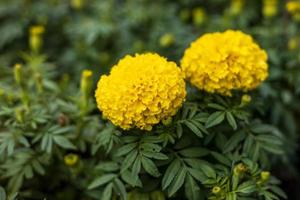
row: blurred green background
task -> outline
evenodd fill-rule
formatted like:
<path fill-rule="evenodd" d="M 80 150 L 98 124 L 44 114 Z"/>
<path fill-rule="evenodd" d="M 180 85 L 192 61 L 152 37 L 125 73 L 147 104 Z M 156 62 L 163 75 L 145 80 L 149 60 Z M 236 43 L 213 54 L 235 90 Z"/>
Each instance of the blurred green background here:
<path fill-rule="evenodd" d="M 299 17 L 300 9 L 291 11 L 286 8 L 287 1 L 283 0 L 161 0 L 154 1 L 150 0 L 0 0 L 0 78 L 4 77 L 6 68 L 22 61 L 28 53 L 40 52 L 45 55 L 49 64 L 56 69 L 54 75 L 57 80 L 63 78 L 65 74 L 69 74 L 72 84 L 79 85 L 80 74 L 82 70 L 87 69 L 94 71 L 94 78 L 98 80 L 99 74 L 107 73 L 111 66 L 117 62 L 124 55 L 151 51 L 155 51 L 171 60 L 179 63 L 184 51 L 192 41 L 204 33 L 232 29 L 238 29 L 252 35 L 262 48 L 266 49 L 269 56 L 270 76 L 264 85 L 259 89 L 262 97 L 256 102 L 259 107 L 259 112 L 268 122 L 278 126 L 288 139 L 285 143 L 288 156 L 279 161 L 274 172 L 283 180 L 283 187 L 291 197 L 290 199 L 299 199 L 299 193 L 296 198 L 299 183 L 299 167 L 298 154 L 300 111 L 299 98 L 300 86 L 300 22 Z M 35 26 L 45 29 L 39 33 L 32 33 Z M 38 44 L 34 44 L 33 40 L 38 40 Z"/>

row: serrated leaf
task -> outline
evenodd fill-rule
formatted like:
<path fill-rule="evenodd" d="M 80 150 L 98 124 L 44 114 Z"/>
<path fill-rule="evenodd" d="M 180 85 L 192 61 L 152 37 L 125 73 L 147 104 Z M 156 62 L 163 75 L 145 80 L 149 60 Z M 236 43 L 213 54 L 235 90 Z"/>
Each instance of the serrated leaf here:
<path fill-rule="evenodd" d="M 209 116 L 206 122 L 205 127 L 208 128 L 215 126 L 219 124 L 223 121 L 225 117 L 225 113 L 222 111 L 219 111 L 215 112 Z"/>
<path fill-rule="evenodd" d="M 181 165 L 180 161 L 178 159 L 174 159 L 176 160 L 173 160 L 167 169 L 163 177 L 162 182 L 162 189 L 165 190 L 170 184 L 173 180 L 175 176 L 173 175 L 176 174 L 177 174 L 179 169 L 180 169 Z"/>
<path fill-rule="evenodd" d="M 165 155 L 159 152 L 152 152 L 146 151 L 142 151 L 142 154 L 147 157 L 150 158 L 156 159 L 159 160 L 164 160 L 168 159 L 168 156 Z"/>
<path fill-rule="evenodd" d="M 113 183 L 111 183 L 107 185 L 103 191 L 102 195 L 101 200 L 111 200 L 112 198 Z"/>
<path fill-rule="evenodd" d="M 122 163 L 121 170 L 122 172 L 126 170 L 131 166 L 132 166 L 132 165 L 136 158 L 138 154 L 138 151 L 136 150 L 132 151 L 125 157 L 125 158 Z"/>
<path fill-rule="evenodd" d="M 129 143 L 131 144 L 127 144 L 123 146 L 118 149 L 117 150 L 115 154 L 115 156 L 119 156 L 117 157 L 125 155 L 132 151 L 133 149 L 137 147 L 137 143 Z"/>
<path fill-rule="evenodd" d="M 252 181 L 248 181 L 244 182 L 238 186 L 237 191 L 244 194 L 249 194 L 255 191 L 256 189 L 256 184 Z"/>
<path fill-rule="evenodd" d="M 231 127 L 235 130 L 237 129 L 237 125 L 236 121 L 231 112 L 226 112 L 226 118 Z"/>
<path fill-rule="evenodd" d="M 142 184 L 139 178 L 136 178 L 136 175 L 132 175 L 134 174 L 127 170 L 125 171 L 121 174 L 121 178 L 127 183 L 133 187 L 138 186 L 138 187 L 142 187 Z"/>
<path fill-rule="evenodd" d="M 179 170 L 179 171 L 175 176 L 174 180 L 173 181 L 170 185 L 168 191 L 168 196 L 170 197 L 174 195 L 182 186 L 185 180 L 186 174 L 187 174 L 187 170 L 183 167 L 182 166 Z"/>
<path fill-rule="evenodd" d="M 194 158 L 192 157 L 201 157 L 209 154 L 209 150 L 205 149 L 206 148 L 196 147 L 189 147 L 191 148 L 187 148 L 179 151 L 179 154 L 183 155 L 182 156 Z"/>
<path fill-rule="evenodd" d="M 114 180 L 114 185 L 117 191 L 117 193 L 119 193 L 121 195 L 122 199 L 126 200 L 127 192 L 126 194 L 126 189 L 124 185 L 121 181 L 121 180 L 117 178 L 115 179 Z"/>
<path fill-rule="evenodd" d="M 201 198 L 200 196 L 201 192 L 200 194 L 200 189 L 199 187 L 192 177 L 193 176 L 188 175 L 186 176 L 185 187 L 185 191 L 186 197 L 190 200 L 200 200 Z"/>
<path fill-rule="evenodd" d="M 58 135 L 57 135 L 53 137 L 54 142 L 59 146 L 66 149 L 76 149 L 76 146 L 71 143 L 66 137 Z"/>
<path fill-rule="evenodd" d="M 107 174 L 103 175 L 97 178 L 93 181 L 91 182 L 93 183 L 89 184 L 88 189 L 93 189 L 97 187 L 101 186 L 113 180 L 116 176 L 116 174 Z"/>
<path fill-rule="evenodd" d="M 141 159 L 142 165 L 146 172 L 155 177 L 159 177 L 160 176 L 160 172 L 158 170 L 156 166 L 152 160 L 146 157 L 142 157 Z"/>
<path fill-rule="evenodd" d="M 196 135 L 201 138 L 203 137 L 203 135 L 199 128 L 195 125 L 192 123 L 188 121 L 185 121 L 184 124 Z"/>
<path fill-rule="evenodd" d="M 241 131 L 239 131 L 237 132 L 231 136 L 229 140 L 228 139 L 224 146 L 223 151 L 223 153 L 227 153 L 231 151 L 237 147 L 237 145 L 239 145 L 242 140 L 246 137 L 245 133 Z"/>

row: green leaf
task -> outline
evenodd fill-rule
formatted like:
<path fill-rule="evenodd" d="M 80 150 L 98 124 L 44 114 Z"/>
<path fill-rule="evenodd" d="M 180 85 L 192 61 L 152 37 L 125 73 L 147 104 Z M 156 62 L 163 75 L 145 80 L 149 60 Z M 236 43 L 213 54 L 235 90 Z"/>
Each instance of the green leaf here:
<path fill-rule="evenodd" d="M 201 169 L 202 171 L 207 177 L 212 178 L 216 178 L 216 173 L 215 171 L 206 161 L 198 159 L 184 159 L 185 162 L 193 168 L 196 169 Z"/>
<path fill-rule="evenodd" d="M 219 110 L 224 110 L 227 109 L 223 106 L 219 104 L 214 103 L 210 103 L 209 102 L 208 107 L 213 108 Z"/>
<path fill-rule="evenodd" d="M 114 185 L 117 191 L 117 193 L 119 193 L 121 195 L 122 199 L 126 200 L 126 195 L 127 197 L 126 190 L 126 189 L 124 185 L 121 181 L 121 180 L 117 178 L 115 179 L 114 180 Z"/>
<path fill-rule="evenodd" d="M 103 191 L 102 195 L 101 200 L 111 200 L 112 198 L 113 183 L 111 183 L 107 185 Z"/>
<path fill-rule="evenodd" d="M 132 166 L 132 165 L 136 158 L 138 154 L 138 151 L 136 150 L 132 151 L 125 157 L 125 158 L 122 163 L 121 169 L 121 173 L 122 172 L 126 170 L 131 166 Z"/>
<path fill-rule="evenodd" d="M 224 146 L 223 151 L 223 153 L 227 153 L 231 151 L 237 147 L 240 143 L 246 136 L 244 132 L 240 131 L 237 132 L 231 136 L 229 140 L 228 139 Z"/>
<path fill-rule="evenodd" d="M 189 147 L 191 148 L 187 148 L 179 151 L 179 154 L 183 155 L 183 156 L 192 158 L 195 157 L 201 157 L 209 154 L 209 150 L 205 149 L 206 148 L 196 147 Z"/>
<path fill-rule="evenodd" d="M 119 165 L 116 163 L 112 161 L 110 162 L 102 162 L 96 166 L 96 170 L 97 169 L 109 172 L 111 171 L 115 171 L 119 169 Z"/>
<path fill-rule="evenodd" d="M 190 200 L 197 200 L 201 199 L 200 196 L 201 192 L 200 194 L 200 189 L 196 182 L 194 180 L 191 175 L 188 174 L 186 177 L 185 186 L 185 191 L 186 197 Z"/>
<path fill-rule="evenodd" d="M 142 154 L 147 157 L 150 158 L 156 159 L 159 160 L 164 160 L 168 159 L 168 156 L 167 156 L 163 154 L 158 152 L 142 151 Z"/>
<path fill-rule="evenodd" d="M 159 177 L 160 176 L 160 172 L 158 170 L 156 166 L 152 160 L 146 157 L 142 157 L 141 161 L 142 163 L 142 165 L 146 172 L 155 177 Z"/>
<path fill-rule="evenodd" d="M 256 189 L 256 184 L 252 181 L 248 181 L 244 182 L 238 186 L 237 191 L 244 194 L 249 194 L 255 191 Z"/>
<path fill-rule="evenodd" d="M 6 193 L 3 187 L 0 186 L 0 200 L 6 200 Z"/>
<path fill-rule="evenodd" d="M 231 127 L 235 130 L 237 129 L 237 125 L 236 121 L 231 112 L 226 112 L 226 118 Z"/>
<path fill-rule="evenodd" d="M 212 156 L 221 163 L 225 165 L 230 167 L 231 165 L 231 161 L 228 159 L 230 158 L 228 158 L 222 154 L 219 154 L 221 153 L 211 151 Z"/>
<path fill-rule="evenodd" d="M 202 138 L 203 136 L 202 132 L 201 131 L 197 126 L 192 123 L 188 121 L 185 121 L 184 124 L 195 134 L 199 137 Z"/>
<path fill-rule="evenodd" d="M 88 187 L 88 189 L 93 189 L 97 187 L 101 186 L 113 180 L 116 176 L 116 174 L 104 174 L 106 175 L 102 175 L 102 176 L 95 179 Z"/>
<path fill-rule="evenodd" d="M 53 139 L 56 144 L 61 147 L 67 149 L 76 149 L 76 145 L 75 147 L 67 138 L 63 136 L 57 135 L 58 136 L 54 136 Z"/>
<path fill-rule="evenodd" d="M 183 184 L 184 183 L 187 172 L 187 171 L 185 167 L 181 167 L 179 170 L 179 173 L 176 174 L 174 179 L 172 183 L 169 187 L 168 192 L 169 197 L 173 196 L 181 187 Z"/>
<path fill-rule="evenodd" d="M 162 189 L 165 190 L 170 184 L 173 180 L 175 176 L 176 173 L 177 175 L 179 168 L 180 170 L 181 164 L 180 160 L 176 159 L 174 160 L 173 160 L 167 169 L 163 177 L 162 182 Z"/>
<path fill-rule="evenodd" d="M 219 111 L 215 112 L 209 116 L 206 122 L 205 127 L 208 128 L 215 126 L 219 124 L 223 121 L 225 117 L 225 113 L 222 111 Z"/>
<path fill-rule="evenodd" d="M 205 176 L 203 172 L 198 169 L 188 168 L 188 171 L 190 175 L 194 177 L 194 178 L 202 183 L 203 183 L 208 179 L 207 176 Z"/>
<path fill-rule="evenodd" d="M 183 129 L 181 124 L 179 123 L 176 124 L 176 129 L 177 137 L 180 138 L 181 138 L 181 137 L 183 133 Z"/>
<path fill-rule="evenodd" d="M 138 187 L 142 187 L 142 183 L 141 183 L 140 179 L 135 177 L 137 175 L 133 175 L 133 173 L 132 173 L 127 170 L 125 171 L 121 174 L 121 178 L 127 183 L 133 187 L 138 186 Z"/>
<path fill-rule="evenodd" d="M 123 146 L 118 149 L 117 150 L 115 154 L 115 156 L 119 156 L 117 157 L 125 155 L 132 151 L 133 149 L 137 147 L 137 143 L 129 143 L 131 144 L 127 144 Z"/>

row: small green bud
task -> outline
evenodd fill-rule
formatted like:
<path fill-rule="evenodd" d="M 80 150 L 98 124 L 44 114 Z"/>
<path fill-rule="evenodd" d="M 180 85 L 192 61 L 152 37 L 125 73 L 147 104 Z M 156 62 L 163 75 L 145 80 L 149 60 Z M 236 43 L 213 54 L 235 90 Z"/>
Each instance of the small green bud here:
<path fill-rule="evenodd" d="M 75 166 L 78 162 L 79 160 L 79 156 L 76 154 L 71 153 L 64 156 L 64 162 L 67 166 L 71 167 Z"/>
<path fill-rule="evenodd" d="M 20 87 L 22 83 L 22 65 L 20 64 L 15 64 L 14 69 L 14 78 L 16 82 Z"/>
<path fill-rule="evenodd" d="M 244 94 L 241 99 L 241 105 L 243 106 L 248 105 L 251 101 L 251 96 L 246 94 Z"/>
<path fill-rule="evenodd" d="M 42 39 L 42 35 L 45 31 L 45 30 L 44 26 L 38 25 L 36 26 L 31 26 L 29 32 L 30 32 L 29 41 L 30 48 L 33 52 L 38 53 L 42 46 L 43 41 Z"/>
<path fill-rule="evenodd" d="M 37 86 L 38 92 L 42 92 L 43 90 L 43 82 L 42 77 L 40 73 L 37 73 L 35 76 L 36 88 Z"/>
<path fill-rule="evenodd" d="M 80 102 L 82 110 L 82 113 L 86 113 L 86 111 L 88 104 L 89 99 L 92 87 L 92 71 L 88 70 L 84 70 L 82 73 L 81 78 L 81 86 L 80 84 L 81 90 L 81 102 Z"/>
<path fill-rule="evenodd" d="M 195 8 L 193 11 L 193 22 L 195 26 L 199 26 L 203 24 L 204 23 L 206 19 L 206 15 L 205 10 L 201 7 L 197 7 L 199 8 Z"/>
<path fill-rule="evenodd" d="M 172 117 L 168 117 L 168 118 L 162 120 L 163 125 L 167 126 L 171 124 L 172 122 Z"/>
<path fill-rule="evenodd" d="M 160 41 L 160 46 L 163 47 L 169 47 L 174 44 L 175 40 L 174 35 L 171 33 L 167 33 L 162 36 L 161 37 L 159 43 Z"/>
<path fill-rule="evenodd" d="M 237 176 L 242 174 L 246 172 L 247 171 L 247 167 L 242 163 L 237 164 L 234 168 L 234 174 L 237 175 Z"/>
<path fill-rule="evenodd" d="M 260 174 L 262 182 L 263 181 L 267 181 L 268 180 L 270 176 L 270 172 L 268 171 L 262 171 Z"/>
<path fill-rule="evenodd" d="M 212 190 L 212 193 L 215 194 L 216 194 L 220 193 L 221 189 L 219 186 L 214 186 Z"/>

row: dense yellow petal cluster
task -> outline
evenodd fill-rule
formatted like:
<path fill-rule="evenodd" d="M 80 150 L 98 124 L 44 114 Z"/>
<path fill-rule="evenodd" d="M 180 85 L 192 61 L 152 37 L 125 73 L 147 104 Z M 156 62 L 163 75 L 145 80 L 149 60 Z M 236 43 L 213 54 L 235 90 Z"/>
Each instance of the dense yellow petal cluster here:
<path fill-rule="evenodd" d="M 170 62 L 157 54 L 148 53 L 144 54 L 137 54 L 134 56 L 127 56 L 120 60 L 117 65 L 113 66 L 109 76 L 103 75 L 99 80 L 95 95 L 98 107 L 103 113 L 103 116 L 112 121 L 115 125 L 119 126 L 123 129 L 128 129 L 136 127 L 145 130 L 151 130 L 152 126 L 158 123 L 162 120 L 174 115 L 181 106 L 185 98 L 186 94 L 184 78 L 180 68 L 174 62 Z"/>
<path fill-rule="evenodd" d="M 182 69 L 187 79 L 198 88 L 211 93 L 219 93 L 225 95 L 231 95 L 231 90 L 238 90 L 240 89 L 245 91 L 256 88 L 261 82 L 267 78 L 268 74 L 267 56 L 266 52 L 259 47 L 253 40 L 251 36 L 245 34 L 239 31 L 228 30 L 222 33 L 212 33 L 204 35 L 192 43 L 190 47 L 185 52 L 181 62 Z"/>

